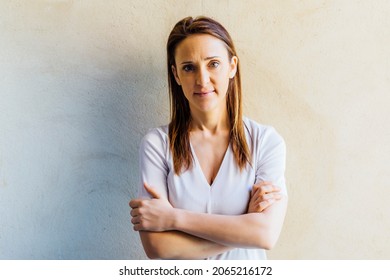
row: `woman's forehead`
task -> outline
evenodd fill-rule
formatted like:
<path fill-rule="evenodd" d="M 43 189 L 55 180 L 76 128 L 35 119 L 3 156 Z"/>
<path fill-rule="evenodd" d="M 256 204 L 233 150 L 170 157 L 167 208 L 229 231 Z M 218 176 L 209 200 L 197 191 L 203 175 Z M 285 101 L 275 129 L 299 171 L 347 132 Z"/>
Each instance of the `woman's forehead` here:
<path fill-rule="evenodd" d="M 177 62 L 182 61 L 205 60 L 214 57 L 219 57 L 223 58 L 228 57 L 228 52 L 224 42 L 221 40 L 211 35 L 205 34 L 196 34 L 188 37 L 178 44 L 175 51 L 175 58 Z"/>

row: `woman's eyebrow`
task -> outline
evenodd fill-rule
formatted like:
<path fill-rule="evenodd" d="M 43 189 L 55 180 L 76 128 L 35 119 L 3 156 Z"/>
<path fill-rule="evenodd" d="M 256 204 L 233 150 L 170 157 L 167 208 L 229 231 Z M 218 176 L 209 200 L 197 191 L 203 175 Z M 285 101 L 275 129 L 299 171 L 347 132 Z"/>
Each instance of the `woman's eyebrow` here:
<path fill-rule="evenodd" d="M 220 58 L 220 56 L 209 56 L 211 57 L 207 57 L 203 60 L 209 60 L 217 58 Z"/>
<path fill-rule="evenodd" d="M 203 59 L 205 61 L 217 58 L 220 58 L 220 56 L 210 56 Z M 190 64 L 194 62 L 192 61 L 185 61 L 181 63 L 179 64 Z"/>
<path fill-rule="evenodd" d="M 191 61 L 185 61 L 180 64 L 190 64 L 194 62 Z"/>

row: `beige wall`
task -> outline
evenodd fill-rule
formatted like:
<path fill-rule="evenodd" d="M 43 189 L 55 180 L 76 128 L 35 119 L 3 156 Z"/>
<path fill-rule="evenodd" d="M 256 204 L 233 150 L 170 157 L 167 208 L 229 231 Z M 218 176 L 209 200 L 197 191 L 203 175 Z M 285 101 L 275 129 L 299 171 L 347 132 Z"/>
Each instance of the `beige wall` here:
<path fill-rule="evenodd" d="M 129 221 L 127 200 L 136 194 L 138 142 L 147 129 L 167 122 L 169 118 L 165 66 L 165 43 L 169 32 L 175 22 L 187 15 L 208 15 L 223 23 L 235 40 L 240 58 L 243 76 L 246 115 L 262 123 L 273 125 L 285 138 L 288 150 L 287 179 L 290 198 L 288 213 L 282 235 L 276 248 L 269 253 L 270 259 L 390 259 L 390 185 L 389 181 L 390 129 L 389 125 L 390 83 L 390 5 L 388 1 L 241 1 L 237 0 L 201 1 L 132 1 L 0 0 L 0 259 L 137 259 L 145 257 Z"/>

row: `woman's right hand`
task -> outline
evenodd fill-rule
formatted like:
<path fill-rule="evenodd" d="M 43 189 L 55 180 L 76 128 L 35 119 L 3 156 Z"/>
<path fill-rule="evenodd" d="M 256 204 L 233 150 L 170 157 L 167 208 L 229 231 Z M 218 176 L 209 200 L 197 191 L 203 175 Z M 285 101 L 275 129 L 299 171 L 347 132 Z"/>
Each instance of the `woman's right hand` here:
<path fill-rule="evenodd" d="M 151 199 L 133 199 L 129 202 L 129 206 L 133 209 L 130 212 L 132 225 L 135 231 L 153 231 L 157 232 L 169 230 L 172 230 L 173 220 L 173 213 L 172 215 L 174 209 L 167 199 L 160 196 L 157 191 L 148 185 L 149 184 L 144 183 L 144 187 L 146 190 L 152 197 Z"/>
<path fill-rule="evenodd" d="M 247 213 L 259 213 L 263 211 L 277 201 L 281 199 L 282 195 L 280 193 L 280 188 L 274 185 L 270 182 L 259 182 L 252 187 L 250 201 L 249 201 Z"/>

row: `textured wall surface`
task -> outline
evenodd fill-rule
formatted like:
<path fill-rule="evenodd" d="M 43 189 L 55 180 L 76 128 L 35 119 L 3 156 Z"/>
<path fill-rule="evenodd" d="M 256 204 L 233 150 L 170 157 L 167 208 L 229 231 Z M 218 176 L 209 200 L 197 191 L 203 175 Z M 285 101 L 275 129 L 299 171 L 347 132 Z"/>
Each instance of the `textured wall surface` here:
<path fill-rule="evenodd" d="M 262 123 L 272 125 L 284 136 L 288 148 L 287 179 L 290 198 L 287 217 L 279 243 L 269 254 L 270 259 L 390 259 L 390 185 L 389 181 L 390 167 L 390 54 L 390 4 L 387 0 L 367 1 L 241 1 L 237 0 L 201 1 L 153 1 L 131 0 L 99 1 L 36 0 L 32 1 L 0 0 L 0 259 L 145 259 L 137 234 L 131 230 L 127 201 L 136 194 L 138 167 L 138 142 L 147 129 L 167 123 L 169 116 L 165 63 L 165 43 L 170 30 L 177 21 L 187 15 L 208 15 L 223 23 L 234 38 L 241 62 L 246 115 Z"/>

